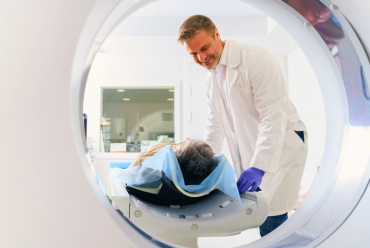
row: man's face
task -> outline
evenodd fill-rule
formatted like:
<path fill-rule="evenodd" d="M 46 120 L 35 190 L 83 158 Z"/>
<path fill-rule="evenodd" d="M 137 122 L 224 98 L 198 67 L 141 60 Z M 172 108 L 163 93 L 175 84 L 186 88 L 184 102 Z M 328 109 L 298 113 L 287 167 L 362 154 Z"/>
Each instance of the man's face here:
<path fill-rule="evenodd" d="M 183 43 L 183 46 L 193 59 L 196 62 L 208 70 L 214 69 L 217 65 L 221 57 L 222 53 L 222 45 L 220 40 L 220 36 L 217 29 L 215 31 L 215 38 L 211 37 L 204 29 L 198 33 L 190 40 Z"/>

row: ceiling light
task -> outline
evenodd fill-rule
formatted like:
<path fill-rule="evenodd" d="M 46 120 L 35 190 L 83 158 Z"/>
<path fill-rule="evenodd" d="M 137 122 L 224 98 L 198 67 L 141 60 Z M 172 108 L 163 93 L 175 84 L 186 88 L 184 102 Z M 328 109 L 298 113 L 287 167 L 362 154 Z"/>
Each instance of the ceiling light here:
<path fill-rule="evenodd" d="M 130 101 L 130 98 L 123 98 L 123 101 Z"/>
<path fill-rule="evenodd" d="M 167 101 L 174 101 L 174 98 L 167 98 Z"/>
<path fill-rule="evenodd" d="M 167 90 L 170 92 L 174 92 L 176 90 L 172 89 Z"/>
<path fill-rule="evenodd" d="M 117 89 L 117 92 L 125 92 L 125 90 L 123 89 Z"/>

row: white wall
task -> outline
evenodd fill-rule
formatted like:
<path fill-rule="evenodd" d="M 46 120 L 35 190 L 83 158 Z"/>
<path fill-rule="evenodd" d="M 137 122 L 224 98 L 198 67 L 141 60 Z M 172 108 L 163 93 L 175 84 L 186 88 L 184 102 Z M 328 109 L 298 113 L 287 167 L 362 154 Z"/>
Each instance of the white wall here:
<path fill-rule="evenodd" d="M 124 51 L 127 51 L 127 56 L 116 56 L 114 51 L 107 49 L 108 54 L 98 54 L 95 59 L 92 65 L 85 90 L 84 104 L 83 111 L 88 115 L 88 125 L 87 136 L 92 138 L 92 143 L 99 144 L 100 124 L 101 100 L 101 87 L 124 86 L 129 86 L 139 81 L 156 82 L 183 81 L 183 54 L 178 52 L 174 57 L 171 52 L 165 54 L 163 51 L 166 47 L 166 43 L 174 43 L 173 38 L 161 39 L 151 39 L 147 37 L 142 37 L 141 42 L 137 42 L 137 39 L 132 39 L 129 37 L 120 41 Z M 151 53 L 143 52 L 152 50 L 145 44 L 151 44 L 153 51 L 162 50 L 162 57 L 158 52 Z M 108 38 L 106 42 L 108 44 L 113 41 Z M 129 133 L 131 130 L 127 130 Z"/>
<path fill-rule="evenodd" d="M 311 178 L 320 164 L 323 154 L 325 143 L 326 127 L 325 110 L 320 88 L 314 72 L 308 60 L 300 48 L 297 48 L 287 56 L 289 89 L 289 94 L 291 99 L 296 107 L 298 112 L 308 131 L 308 154 L 305 171 L 306 178 Z M 309 186 L 310 182 L 304 183 L 304 186 Z"/>

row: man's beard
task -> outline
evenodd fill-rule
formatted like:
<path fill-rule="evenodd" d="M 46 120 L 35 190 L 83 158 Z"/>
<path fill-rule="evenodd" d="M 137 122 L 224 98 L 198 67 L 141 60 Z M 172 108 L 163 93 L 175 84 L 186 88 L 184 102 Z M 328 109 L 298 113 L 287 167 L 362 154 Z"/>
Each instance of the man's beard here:
<path fill-rule="evenodd" d="M 214 70 L 215 68 L 218 64 L 222 55 L 222 50 L 221 45 L 219 45 L 217 51 L 212 55 L 211 56 L 209 59 L 209 61 L 213 57 L 215 61 L 214 62 L 210 68 L 207 68 L 208 67 L 203 64 L 205 63 L 203 63 L 198 60 L 197 63 L 202 66 L 204 67 L 208 70 Z"/>

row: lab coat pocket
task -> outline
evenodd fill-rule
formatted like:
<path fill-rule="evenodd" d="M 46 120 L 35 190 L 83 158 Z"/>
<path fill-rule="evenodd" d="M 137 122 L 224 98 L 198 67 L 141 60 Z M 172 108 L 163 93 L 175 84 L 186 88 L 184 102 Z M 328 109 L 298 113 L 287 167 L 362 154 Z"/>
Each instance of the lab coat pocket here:
<path fill-rule="evenodd" d="M 286 130 L 284 142 L 281 155 L 280 157 L 279 166 L 283 166 L 289 164 L 298 159 L 304 150 L 304 144 L 301 139 L 293 129 L 288 129 L 290 130 Z"/>
<path fill-rule="evenodd" d="M 301 139 L 303 143 L 305 143 L 304 132 L 302 131 L 296 131 L 295 129 L 295 132 Z"/>

